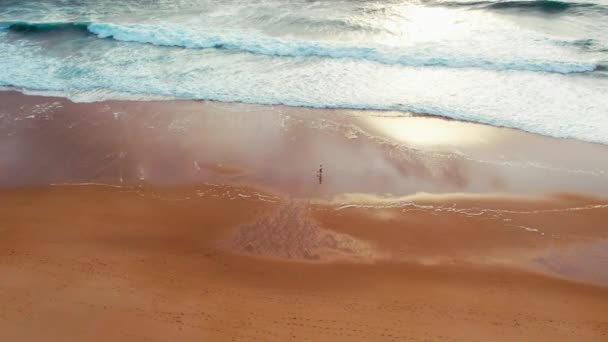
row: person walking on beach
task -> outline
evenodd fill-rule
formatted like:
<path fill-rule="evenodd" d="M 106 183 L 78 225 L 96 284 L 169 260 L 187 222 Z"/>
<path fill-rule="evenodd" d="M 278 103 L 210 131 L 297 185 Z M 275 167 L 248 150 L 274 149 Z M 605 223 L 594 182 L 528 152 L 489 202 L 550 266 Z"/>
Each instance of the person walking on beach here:
<path fill-rule="evenodd" d="M 323 167 L 321 163 L 320 166 L 320 167 L 318 171 L 317 176 L 319 183 L 320 184 L 322 184 L 323 176 Z"/>

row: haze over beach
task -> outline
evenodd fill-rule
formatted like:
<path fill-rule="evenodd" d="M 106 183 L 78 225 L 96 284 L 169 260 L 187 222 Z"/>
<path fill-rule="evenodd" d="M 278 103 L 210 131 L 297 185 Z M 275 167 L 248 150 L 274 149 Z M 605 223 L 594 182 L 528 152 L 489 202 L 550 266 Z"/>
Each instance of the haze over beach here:
<path fill-rule="evenodd" d="M 0 12 L 0 341 L 608 341 L 608 1 L 498 1 L 112 0 L 2 0 Z"/>

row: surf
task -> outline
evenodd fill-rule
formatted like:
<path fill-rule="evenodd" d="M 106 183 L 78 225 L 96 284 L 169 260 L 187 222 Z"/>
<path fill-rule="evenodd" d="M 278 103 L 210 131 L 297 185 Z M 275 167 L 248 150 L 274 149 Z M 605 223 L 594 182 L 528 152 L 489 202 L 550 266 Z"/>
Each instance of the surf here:
<path fill-rule="evenodd" d="M 428 46 L 403 48 L 378 44 L 368 44 L 364 46 L 348 44 L 266 36 L 232 32 L 224 33 L 203 28 L 190 28 L 172 24 L 157 25 L 143 24 L 124 24 L 89 22 L 70 22 L 50 23 L 16 22 L 14 23 L 0 23 L 6 29 L 19 33 L 35 33 L 71 29 L 89 32 L 102 39 L 112 39 L 125 42 L 148 44 L 167 47 L 177 47 L 191 49 L 214 49 L 238 51 L 267 56 L 282 57 L 312 57 L 363 60 L 384 64 L 418 67 L 475 68 L 491 70 L 507 70 L 541 72 L 566 74 L 573 73 L 584 73 L 596 71 L 601 65 L 588 62 L 533 59 L 511 59 L 503 60 L 473 55 L 469 56 L 435 53 L 429 50 Z"/>
<path fill-rule="evenodd" d="M 604 17 L 596 15 L 603 5 L 593 6 L 519 1 L 475 2 L 455 8 L 434 3 L 394 1 L 360 1 L 350 2 L 289 0 L 270 2 L 214 1 L 186 2 L 174 7 L 168 2 L 141 0 L 142 7 L 131 2 L 129 8 L 113 6 L 108 2 L 83 2 L 12 0 L 0 5 L 0 86 L 66 97 L 79 102 L 92 102 L 113 99 L 153 100 L 164 99 L 206 100 L 305 107 L 363 109 L 413 112 L 520 129 L 544 135 L 608 144 L 608 102 L 607 41 Z"/>
<path fill-rule="evenodd" d="M 600 4 L 584 2 L 572 2 L 548 0 L 519 0 L 514 1 L 450 1 L 430 2 L 431 4 L 448 7 L 456 7 L 502 11 L 508 11 L 533 12 L 550 15 L 567 13 L 580 14 L 584 11 L 589 12 L 594 12 L 604 14 L 608 14 L 608 7 Z"/>

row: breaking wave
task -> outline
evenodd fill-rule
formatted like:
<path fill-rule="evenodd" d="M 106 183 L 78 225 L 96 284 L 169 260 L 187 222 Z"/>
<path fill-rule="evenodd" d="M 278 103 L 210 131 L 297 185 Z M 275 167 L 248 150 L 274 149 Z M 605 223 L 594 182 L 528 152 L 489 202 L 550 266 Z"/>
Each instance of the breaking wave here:
<path fill-rule="evenodd" d="M 549 0 L 526 0 L 522 1 L 451 1 L 439 2 L 438 5 L 449 7 L 461 7 L 482 9 L 495 10 L 505 10 L 528 11 L 539 12 L 543 14 L 557 14 L 567 12 L 571 12 L 576 13 L 582 11 L 588 12 L 592 11 L 604 14 L 608 14 L 608 7 L 599 4 L 580 2 L 569 2 Z"/>
<path fill-rule="evenodd" d="M 428 47 L 418 47 L 400 48 L 382 45 L 357 46 L 333 42 L 322 42 L 263 36 L 257 36 L 232 33 L 223 33 L 183 27 L 176 25 L 124 24 L 85 22 L 45 23 L 14 22 L 16 23 L 0 23 L 0 27 L 21 33 L 32 33 L 71 29 L 87 31 L 101 38 L 111 38 L 119 41 L 151 44 L 159 46 L 168 46 L 192 49 L 213 49 L 232 50 L 267 56 L 288 57 L 314 57 L 365 60 L 384 64 L 423 67 L 472 68 L 491 70 L 513 70 L 567 74 L 572 73 L 581 73 L 595 71 L 602 66 L 594 63 L 535 59 L 496 60 L 482 56 L 458 56 L 428 51 Z"/>

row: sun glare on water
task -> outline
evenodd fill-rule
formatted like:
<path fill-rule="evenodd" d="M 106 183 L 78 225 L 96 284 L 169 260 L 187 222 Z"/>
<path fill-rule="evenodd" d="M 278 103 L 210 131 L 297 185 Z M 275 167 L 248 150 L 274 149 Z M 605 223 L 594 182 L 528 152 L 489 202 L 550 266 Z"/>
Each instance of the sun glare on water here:
<path fill-rule="evenodd" d="M 383 24 L 386 30 L 394 35 L 392 39 L 387 39 L 387 43 L 398 45 L 410 44 L 443 40 L 457 37 L 464 27 L 455 12 L 442 8 L 429 8 L 418 6 L 407 6 L 403 5 L 394 9 L 391 14 L 386 17 Z"/>
<path fill-rule="evenodd" d="M 438 146 L 454 145 L 459 146 L 481 144 L 487 143 L 491 139 L 496 139 L 496 132 L 485 126 L 469 123 L 438 118 L 418 117 L 390 117 L 376 116 L 365 119 L 372 129 L 376 130 L 381 134 L 401 142 L 413 145 Z"/>

